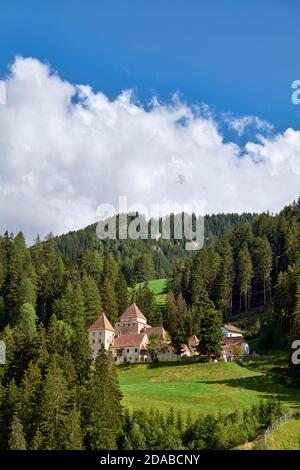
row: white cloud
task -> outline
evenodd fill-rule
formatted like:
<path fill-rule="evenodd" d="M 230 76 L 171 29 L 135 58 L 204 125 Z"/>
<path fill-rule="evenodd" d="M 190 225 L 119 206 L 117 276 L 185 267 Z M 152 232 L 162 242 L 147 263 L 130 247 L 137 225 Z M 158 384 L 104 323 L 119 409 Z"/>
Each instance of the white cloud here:
<path fill-rule="evenodd" d="M 274 130 L 274 126 L 267 121 L 261 119 L 256 116 L 245 116 L 238 118 L 227 114 L 223 115 L 225 121 L 228 123 L 229 127 L 236 131 L 240 137 L 243 135 L 246 129 L 253 129 L 257 130 L 261 132 L 271 132 Z"/>
<path fill-rule="evenodd" d="M 43 236 L 50 231 L 57 233 L 82 227 L 95 221 L 97 206 L 102 203 L 115 203 L 119 195 L 127 195 L 129 202 L 147 204 L 171 201 L 175 203 L 192 203 L 205 200 L 206 212 L 276 211 L 300 195 L 300 131 L 290 129 L 271 138 L 261 137 L 258 143 L 248 143 L 244 150 L 234 143 L 224 143 L 217 124 L 209 112 L 199 114 L 176 98 L 170 105 L 161 105 L 155 98 L 148 110 L 135 103 L 130 91 L 125 91 L 112 101 L 102 93 L 94 93 L 90 87 L 72 85 L 50 71 L 47 66 L 34 59 L 18 57 L 15 61 L 6 80 L 6 105 L 0 106 L 0 230 L 18 231 L 22 229 L 30 240 L 38 233 Z M 248 116 L 242 125 L 234 124 L 238 132 L 249 122 Z"/>

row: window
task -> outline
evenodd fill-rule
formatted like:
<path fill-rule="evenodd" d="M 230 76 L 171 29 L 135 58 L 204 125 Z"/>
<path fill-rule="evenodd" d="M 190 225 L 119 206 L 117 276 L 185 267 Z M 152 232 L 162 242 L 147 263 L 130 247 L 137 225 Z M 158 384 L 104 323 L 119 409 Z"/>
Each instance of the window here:
<path fill-rule="evenodd" d="M 93 339 L 93 344 L 95 344 L 95 339 Z"/>
<path fill-rule="evenodd" d="M 130 323 L 128 323 L 128 327 L 130 327 Z"/>
<path fill-rule="evenodd" d="M 129 351 L 131 350 L 127 349 L 127 353 L 131 352 Z"/>
<path fill-rule="evenodd" d="M 135 353 L 139 352 L 138 351 L 137 347 L 136 349 L 135 347 Z"/>

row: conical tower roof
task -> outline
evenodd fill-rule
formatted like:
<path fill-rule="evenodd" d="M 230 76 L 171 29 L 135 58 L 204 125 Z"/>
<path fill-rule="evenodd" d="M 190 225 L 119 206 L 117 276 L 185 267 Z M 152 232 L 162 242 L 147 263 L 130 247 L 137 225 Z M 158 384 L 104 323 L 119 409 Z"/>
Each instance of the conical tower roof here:
<path fill-rule="evenodd" d="M 141 319 L 147 321 L 146 317 L 145 317 L 141 311 L 135 303 L 134 303 L 128 307 L 126 311 L 124 312 L 120 318 L 120 321 L 126 320 Z"/>
<path fill-rule="evenodd" d="M 105 313 L 102 313 L 92 325 L 90 326 L 88 331 L 108 330 L 114 332 L 116 332 L 106 316 Z"/>

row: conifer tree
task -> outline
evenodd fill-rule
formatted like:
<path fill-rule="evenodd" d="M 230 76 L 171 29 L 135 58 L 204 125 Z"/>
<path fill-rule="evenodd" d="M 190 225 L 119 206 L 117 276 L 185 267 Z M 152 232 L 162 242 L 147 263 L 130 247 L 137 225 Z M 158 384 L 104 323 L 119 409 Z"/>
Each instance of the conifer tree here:
<path fill-rule="evenodd" d="M 31 339 L 36 333 L 37 316 L 35 312 L 34 308 L 30 303 L 26 303 L 22 305 L 16 324 L 19 329 L 27 338 Z"/>
<path fill-rule="evenodd" d="M 36 429 L 36 420 L 39 413 L 39 408 L 41 396 L 42 376 L 41 372 L 38 366 L 31 361 L 25 373 L 21 384 L 21 388 L 20 401 L 21 401 L 20 418 L 22 421 L 27 438 L 31 441 L 34 436 Z"/>
<path fill-rule="evenodd" d="M 42 393 L 39 428 L 43 436 L 43 449 L 51 450 L 63 448 L 65 436 L 65 420 L 67 415 L 69 394 L 68 385 L 61 369 L 57 365 L 57 361 L 54 357 L 48 368 L 48 371 L 44 383 Z"/>
<path fill-rule="evenodd" d="M 103 283 L 102 292 L 102 298 L 103 310 L 107 316 L 112 325 L 117 321 L 118 315 L 118 308 L 115 289 L 114 283 L 108 278 L 106 278 Z"/>
<path fill-rule="evenodd" d="M 117 378 L 114 364 L 113 364 L 111 355 L 102 348 L 99 352 L 95 364 L 95 368 L 92 374 L 87 395 L 86 409 L 87 437 L 86 439 L 88 448 L 93 450 L 98 449 L 117 449 L 117 440 L 120 434 L 122 419 L 121 394 Z"/>
<path fill-rule="evenodd" d="M 116 292 L 118 308 L 118 314 L 121 315 L 127 308 L 129 304 L 129 302 L 128 287 L 124 276 L 121 270 L 119 270 L 117 279 L 116 284 Z"/>
<path fill-rule="evenodd" d="M 221 312 L 211 309 L 206 312 L 206 313 L 201 320 L 201 328 L 200 333 L 199 344 L 197 348 L 200 354 L 206 355 L 210 360 L 211 356 L 219 356 L 221 351 L 221 345 L 222 335 L 221 331 L 222 321 L 222 316 Z"/>
<path fill-rule="evenodd" d="M 21 282 L 19 293 L 19 302 L 21 306 L 26 303 L 27 303 L 31 304 L 35 309 L 36 305 L 36 288 L 32 280 L 33 279 L 27 278 L 22 279 Z"/>
<path fill-rule="evenodd" d="M 244 297 L 244 307 L 246 313 L 248 311 L 249 303 L 249 292 L 251 287 L 251 283 L 253 275 L 252 262 L 250 254 L 246 245 L 240 251 L 238 255 L 237 266 L 237 278 L 239 286 L 240 294 L 240 311 L 241 309 L 242 297 Z"/>
<path fill-rule="evenodd" d="M 97 318 L 101 312 L 101 300 L 99 291 L 95 281 L 92 277 L 84 273 L 81 284 L 82 284 L 82 290 L 84 298 L 84 306 L 86 314 L 87 324 L 88 325 L 92 324 Z"/>
<path fill-rule="evenodd" d="M 26 442 L 21 421 L 20 420 L 16 415 L 14 415 L 11 426 L 11 432 L 9 438 L 9 449 L 12 450 L 26 450 Z"/>
<path fill-rule="evenodd" d="M 135 302 L 138 306 L 142 312 L 144 312 L 147 317 L 149 324 L 153 326 L 162 326 L 162 318 L 159 310 L 156 303 L 154 294 L 149 287 L 147 281 L 142 288 L 138 289 L 134 292 L 135 298 Z"/>
<path fill-rule="evenodd" d="M 271 297 L 271 289 L 270 291 L 271 284 L 272 258 L 272 250 L 269 242 L 267 238 L 261 238 L 257 237 L 254 241 L 253 255 L 254 257 L 254 268 L 255 276 L 256 280 L 262 282 L 263 292 L 263 304 L 266 305 L 267 301 L 267 294 Z"/>
<path fill-rule="evenodd" d="M 62 440 L 62 450 L 79 450 L 83 449 L 83 443 L 81 425 L 80 412 L 73 408 L 64 418 L 64 430 L 63 432 L 64 436 Z"/>

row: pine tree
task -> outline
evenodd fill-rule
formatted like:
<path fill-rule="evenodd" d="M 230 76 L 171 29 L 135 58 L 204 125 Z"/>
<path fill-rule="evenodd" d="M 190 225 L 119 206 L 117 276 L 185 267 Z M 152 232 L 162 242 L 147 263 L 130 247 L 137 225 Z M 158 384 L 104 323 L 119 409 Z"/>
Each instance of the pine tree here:
<path fill-rule="evenodd" d="M 43 387 L 40 414 L 40 424 L 39 422 L 40 431 L 43 436 L 43 449 L 51 450 L 63 448 L 65 441 L 65 421 L 67 413 L 69 394 L 68 385 L 61 369 L 57 365 L 56 360 L 54 357 L 51 363 L 50 363 Z"/>
<path fill-rule="evenodd" d="M 147 317 L 149 324 L 153 326 L 162 326 L 162 318 L 159 310 L 156 303 L 154 294 L 149 287 L 148 283 L 146 282 L 143 287 L 134 291 L 135 302 L 139 307 L 142 312 L 144 312 Z"/>
<path fill-rule="evenodd" d="M 79 450 L 83 449 L 83 442 L 81 426 L 80 412 L 73 408 L 64 418 L 64 433 L 63 431 L 64 436 L 62 440 L 62 450 Z"/>
<path fill-rule="evenodd" d="M 86 407 L 87 443 L 88 448 L 93 450 L 108 449 L 116 449 L 118 436 L 120 435 L 122 418 L 121 395 L 114 365 L 110 354 L 103 348 L 98 354 L 88 390 Z"/>
<path fill-rule="evenodd" d="M 118 274 L 118 264 L 116 260 L 114 258 L 111 253 L 110 254 L 109 252 L 104 261 L 103 276 L 103 280 L 105 279 L 109 279 L 112 283 L 114 287 L 115 287 Z"/>
<path fill-rule="evenodd" d="M 252 260 L 247 246 L 244 246 L 240 251 L 238 255 L 237 266 L 237 277 L 240 293 L 240 311 L 241 309 L 242 297 L 244 297 L 244 307 L 246 313 L 248 311 L 249 303 L 249 292 L 251 287 L 251 283 L 253 275 Z"/>
<path fill-rule="evenodd" d="M 177 307 L 175 297 L 173 292 L 169 291 L 167 294 L 166 300 L 167 318 L 168 327 L 168 331 L 173 338 L 176 335 L 178 326 L 177 311 Z"/>
<path fill-rule="evenodd" d="M 187 333 L 185 329 L 187 316 L 187 309 L 185 301 L 181 293 L 181 291 L 175 301 L 173 293 L 168 293 L 167 300 L 168 324 L 168 330 L 171 336 L 173 345 L 175 346 L 176 353 L 180 354 L 181 350 L 181 344 L 186 342 L 187 337 Z"/>
<path fill-rule="evenodd" d="M 253 251 L 254 261 L 254 267 L 255 279 L 261 282 L 263 287 L 263 304 L 266 305 L 267 301 L 267 293 L 271 299 L 271 282 L 272 260 L 272 250 L 269 242 L 267 238 L 261 238 L 257 237 L 254 241 L 254 247 Z"/>
<path fill-rule="evenodd" d="M 109 278 L 106 278 L 103 283 L 102 292 L 102 298 L 103 310 L 107 316 L 112 325 L 117 321 L 118 315 L 118 308 L 115 289 L 114 284 Z"/>
<path fill-rule="evenodd" d="M 41 391 L 42 377 L 41 372 L 38 366 L 31 361 L 24 375 L 21 385 L 21 403 L 20 418 L 22 421 L 27 439 L 31 440 L 35 434 L 36 426 L 36 418 L 39 413 L 39 407 L 41 395 Z"/>
<path fill-rule="evenodd" d="M 19 301 L 20 305 L 27 303 L 31 304 L 35 309 L 36 305 L 36 288 L 33 281 L 29 277 L 22 279 L 19 292 Z"/>
<path fill-rule="evenodd" d="M 23 281 L 27 276 L 30 264 L 30 255 L 26 248 L 25 240 L 23 234 L 20 232 L 13 241 L 10 242 L 8 246 L 7 259 L 7 267 L 4 294 L 4 301 L 10 316 L 9 320 L 13 323 L 16 321 L 16 317 L 18 313 L 20 304 L 20 287 Z"/>
<path fill-rule="evenodd" d="M 206 312 L 201 321 L 201 328 L 200 333 L 199 344 L 197 348 L 200 354 L 208 356 L 209 360 L 213 356 L 219 357 L 221 350 L 221 345 L 222 335 L 221 331 L 222 321 L 222 316 L 221 312 L 211 309 Z"/>
<path fill-rule="evenodd" d="M 119 271 L 116 284 L 116 292 L 118 308 L 118 314 L 121 315 L 127 308 L 129 304 L 128 287 L 124 276 L 120 269 Z"/>
<path fill-rule="evenodd" d="M 16 415 L 14 415 L 11 426 L 11 431 L 9 439 L 9 449 L 12 450 L 26 450 L 26 442 L 21 421 L 20 420 Z"/>
<path fill-rule="evenodd" d="M 85 273 L 83 276 L 81 284 L 82 284 L 82 288 L 84 299 L 84 306 L 86 314 L 87 321 L 87 325 L 92 324 L 97 318 L 100 315 L 102 306 L 101 305 L 101 300 L 99 291 L 95 281 L 93 278 Z"/>
<path fill-rule="evenodd" d="M 220 243 L 218 248 L 221 257 L 220 268 L 218 274 L 216 278 L 216 287 L 215 291 L 216 295 L 216 306 L 220 309 L 227 319 L 229 318 L 232 312 L 232 293 L 234 273 L 233 268 L 233 260 L 232 251 L 230 246 L 227 240 L 223 241 L 225 242 Z"/>
<path fill-rule="evenodd" d="M 131 427 L 129 431 L 125 436 L 125 447 L 124 445 L 125 450 L 145 450 L 148 448 L 145 436 L 139 424 L 134 422 Z"/>
<path fill-rule="evenodd" d="M 77 374 L 80 383 L 84 382 L 87 377 L 91 361 L 91 353 L 90 346 L 87 333 L 86 324 L 86 317 L 85 312 L 82 291 L 79 283 L 76 287 L 74 295 L 74 310 L 72 322 L 73 330 L 74 333 L 72 339 L 72 356 L 74 361 L 75 367 Z"/>
<path fill-rule="evenodd" d="M 80 259 L 80 265 L 82 272 L 86 273 L 88 276 L 92 277 L 96 284 L 99 290 L 100 289 L 103 270 L 103 259 L 101 255 L 97 251 L 93 250 L 88 250 L 83 252 Z"/>
<path fill-rule="evenodd" d="M 34 308 L 31 304 L 27 303 L 26 303 L 22 305 L 16 324 L 19 329 L 24 335 L 30 339 L 36 334 L 37 315 L 36 314 Z"/>
<path fill-rule="evenodd" d="M 74 313 L 74 309 L 76 309 L 74 302 L 74 294 L 75 296 L 74 288 L 71 282 L 69 281 L 63 294 L 59 299 L 54 302 L 53 310 L 53 314 L 60 320 L 64 320 L 70 324 L 72 324 L 73 317 Z"/>

